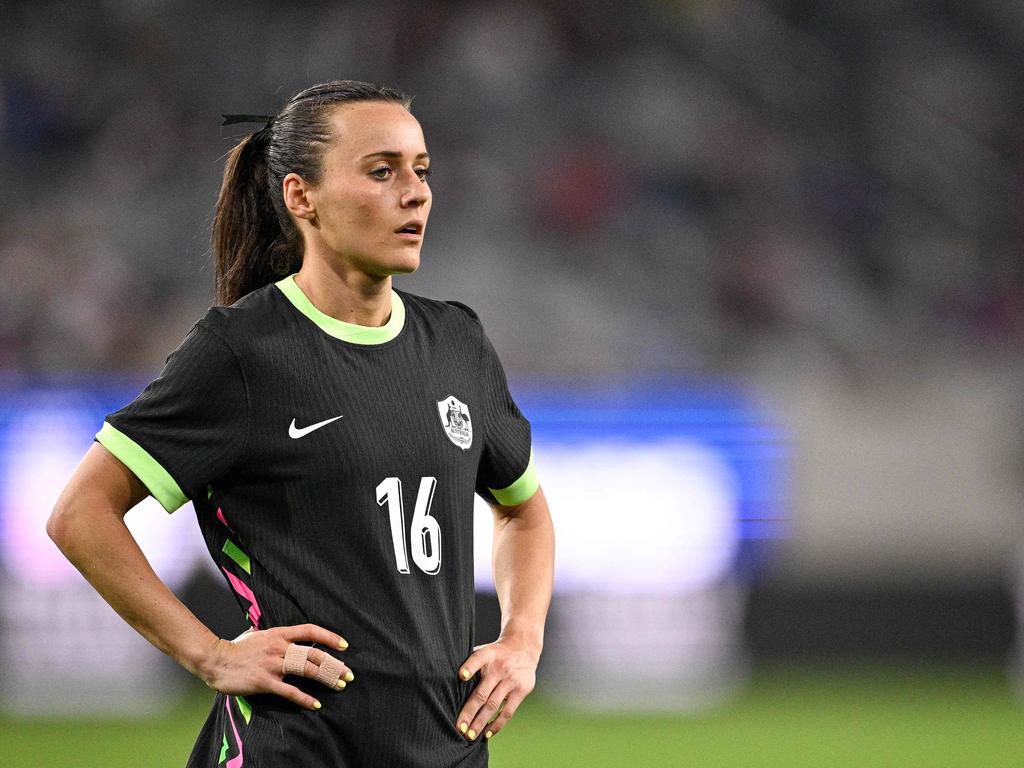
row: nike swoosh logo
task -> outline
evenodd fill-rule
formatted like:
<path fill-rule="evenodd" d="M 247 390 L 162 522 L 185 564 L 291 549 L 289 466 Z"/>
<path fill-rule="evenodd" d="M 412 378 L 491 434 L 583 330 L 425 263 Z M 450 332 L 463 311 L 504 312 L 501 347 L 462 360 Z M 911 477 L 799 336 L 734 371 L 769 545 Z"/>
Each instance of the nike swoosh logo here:
<path fill-rule="evenodd" d="M 296 427 L 295 419 L 293 419 L 289 427 L 289 436 L 294 439 L 301 438 L 322 427 L 336 420 L 343 418 L 343 416 L 338 416 L 301 428 Z"/>

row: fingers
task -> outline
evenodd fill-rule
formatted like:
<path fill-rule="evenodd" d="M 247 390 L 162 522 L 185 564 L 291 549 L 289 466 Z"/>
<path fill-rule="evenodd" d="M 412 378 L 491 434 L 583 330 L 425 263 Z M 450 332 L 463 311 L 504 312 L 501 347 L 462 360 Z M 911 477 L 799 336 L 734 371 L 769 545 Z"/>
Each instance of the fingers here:
<path fill-rule="evenodd" d="M 269 686 L 269 692 L 277 695 L 297 705 L 306 709 L 315 711 L 321 708 L 320 702 L 312 696 L 309 695 L 294 686 L 275 679 Z"/>
<path fill-rule="evenodd" d="M 347 669 L 341 662 L 325 653 L 323 658 L 319 664 L 314 679 L 331 688 L 344 688 L 347 682 L 341 678 L 347 674 Z"/>
<path fill-rule="evenodd" d="M 274 693 L 306 709 L 315 710 L 321 706 L 317 699 L 283 680 L 287 675 L 298 675 L 313 679 L 334 690 L 340 690 L 354 680 L 354 675 L 348 667 L 339 660 L 323 650 L 295 642 L 291 639 L 318 643 L 334 647 L 347 647 L 347 642 L 337 634 L 315 625 L 302 625 L 247 631 L 232 641 L 219 641 L 204 663 L 202 678 L 211 688 L 229 695 L 246 695 L 262 693 Z"/>
<path fill-rule="evenodd" d="M 281 677 L 292 674 L 299 675 L 305 674 L 306 665 L 309 654 L 310 647 L 292 643 L 288 645 L 283 658 Z"/>
<path fill-rule="evenodd" d="M 499 675 L 486 675 L 475 688 L 465 703 L 457 719 L 458 728 L 461 733 L 471 740 L 475 739 L 479 732 L 478 728 L 471 725 L 477 721 L 478 715 L 483 709 L 491 697 L 492 693 L 501 681 Z"/>
<path fill-rule="evenodd" d="M 283 675 L 299 675 L 316 680 L 330 688 L 338 690 L 345 688 L 347 683 L 354 681 L 354 674 L 342 662 L 323 651 L 307 646 L 291 643 L 285 653 L 282 666 Z"/>
<path fill-rule="evenodd" d="M 535 685 L 536 658 L 511 644 L 506 645 L 499 641 L 476 649 L 459 668 L 458 677 L 466 682 L 479 672 L 481 676 L 479 682 L 465 703 L 456 721 L 456 727 L 466 738 L 472 741 L 482 735 L 485 739 L 489 739 L 503 728 Z"/>
<path fill-rule="evenodd" d="M 332 648 L 340 650 L 346 650 L 349 644 L 343 637 L 320 626 L 312 624 L 305 624 L 285 627 L 281 628 L 283 637 L 290 642 L 294 643 L 301 642 L 314 642 Z"/>
<path fill-rule="evenodd" d="M 525 697 L 523 692 L 513 691 L 508 694 L 503 706 L 499 710 L 493 722 L 489 723 L 484 726 L 485 730 L 484 735 L 486 739 L 490 739 L 494 735 L 501 731 L 514 714 Z"/>
<path fill-rule="evenodd" d="M 489 650 L 488 646 L 477 646 L 474 652 L 460 668 L 459 677 L 464 681 L 470 680 L 486 663 Z"/>
<path fill-rule="evenodd" d="M 347 666 L 337 659 L 325 652 L 314 649 L 310 652 L 306 665 L 305 676 L 313 678 L 332 689 L 344 689 L 347 683 L 354 681 L 354 675 Z"/>
<path fill-rule="evenodd" d="M 466 734 L 472 740 L 476 735 L 483 734 L 486 738 L 486 734 L 489 730 L 493 736 L 494 728 L 487 725 L 495 720 L 503 710 L 506 698 L 515 687 L 513 681 L 506 678 L 493 688 L 490 694 L 482 704 L 473 719 Z"/>

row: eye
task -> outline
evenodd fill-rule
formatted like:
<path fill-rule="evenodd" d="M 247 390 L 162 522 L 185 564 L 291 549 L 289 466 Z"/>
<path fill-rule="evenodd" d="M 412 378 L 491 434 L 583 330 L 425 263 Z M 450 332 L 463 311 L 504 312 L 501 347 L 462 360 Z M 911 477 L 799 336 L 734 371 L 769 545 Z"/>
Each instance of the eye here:
<path fill-rule="evenodd" d="M 428 167 L 429 168 L 422 168 L 416 169 L 416 173 L 420 179 L 420 180 L 425 182 L 432 173 L 432 169 Z"/>
<path fill-rule="evenodd" d="M 385 166 L 381 166 L 383 167 L 376 168 L 370 171 L 370 175 L 374 178 L 380 180 L 386 180 L 389 176 L 392 171 L 391 167 Z"/>

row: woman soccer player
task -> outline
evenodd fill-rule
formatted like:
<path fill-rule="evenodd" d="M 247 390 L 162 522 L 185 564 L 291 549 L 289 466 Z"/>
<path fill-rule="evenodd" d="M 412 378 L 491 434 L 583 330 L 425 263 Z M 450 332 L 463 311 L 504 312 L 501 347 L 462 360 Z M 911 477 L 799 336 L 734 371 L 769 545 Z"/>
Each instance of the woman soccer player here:
<path fill-rule="evenodd" d="M 109 416 L 62 494 L 47 526 L 52 539 L 114 609 L 149 641 L 219 692 L 190 758 L 189 766 L 486 766 L 486 740 L 501 730 L 534 685 L 552 584 L 554 541 L 550 515 L 533 467 L 530 428 L 509 394 L 502 367 L 474 312 L 464 305 L 423 298 L 392 288 L 392 275 L 415 271 L 431 205 L 428 152 L 408 98 L 393 90 L 353 81 L 333 81 L 304 90 L 228 156 L 213 229 L 218 305 L 197 322 L 156 379 L 133 402 Z M 192 499 L 207 546 L 253 627 L 234 642 L 215 637 L 155 575 L 122 520 L 125 513 L 150 493 L 170 512 Z M 500 638 L 474 650 L 473 492 L 489 500 L 494 512 L 494 575 L 502 612 Z"/>

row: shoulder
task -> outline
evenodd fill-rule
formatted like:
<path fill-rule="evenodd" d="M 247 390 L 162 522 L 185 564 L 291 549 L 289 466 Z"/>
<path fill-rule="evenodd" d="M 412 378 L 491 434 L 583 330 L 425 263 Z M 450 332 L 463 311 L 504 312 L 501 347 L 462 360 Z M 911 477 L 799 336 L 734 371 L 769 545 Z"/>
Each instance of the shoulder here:
<path fill-rule="evenodd" d="M 406 308 L 406 312 L 415 314 L 421 320 L 429 324 L 438 324 L 478 332 L 481 326 L 480 318 L 475 311 L 467 305 L 457 301 L 431 299 L 396 289 Z"/>
<path fill-rule="evenodd" d="M 244 296 L 230 306 L 213 306 L 195 325 L 221 339 L 227 346 L 236 351 L 248 340 L 265 334 L 276 325 L 275 318 L 279 318 L 282 305 L 282 295 L 279 289 L 272 283 Z"/>

